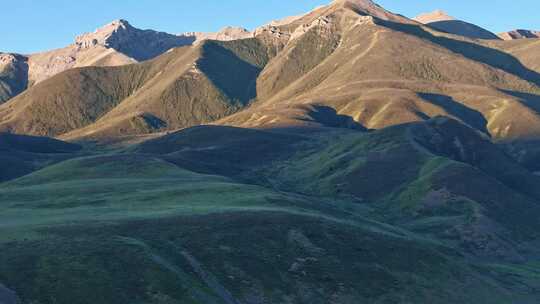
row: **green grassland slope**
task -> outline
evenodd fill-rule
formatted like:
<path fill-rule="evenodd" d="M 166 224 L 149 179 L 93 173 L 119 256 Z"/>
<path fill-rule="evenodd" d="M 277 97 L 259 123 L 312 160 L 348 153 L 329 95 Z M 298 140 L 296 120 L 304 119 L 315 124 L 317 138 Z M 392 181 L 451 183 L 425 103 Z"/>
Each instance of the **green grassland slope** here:
<path fill-rule="evenodd" d="M 537 264 L 538 218 L 540 214 L 538 180 L 475 130 L 455 120 L 440 117 L 426 122 L 401 125 L 372 132 L 339 128 L 260 130 L 215 126 L 200 126 L 162 136 L 116 152 L 72 158 L 19 178 L 0 184 L 0 281 L 17 294 L 22 303 L 260 303 L 391 303 L 395 302 L 466 303 L 534 303 L 539 285 Z"/>

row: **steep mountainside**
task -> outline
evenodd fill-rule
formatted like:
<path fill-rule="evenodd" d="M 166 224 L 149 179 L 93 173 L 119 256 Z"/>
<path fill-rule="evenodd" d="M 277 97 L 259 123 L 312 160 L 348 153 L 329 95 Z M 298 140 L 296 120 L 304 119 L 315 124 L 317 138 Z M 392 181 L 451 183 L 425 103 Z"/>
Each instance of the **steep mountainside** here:
<path fill-rule="evenodd" d="M 314 115 L 314 108 L 324 108 L 327 115 L 337 118 L 347 116 L 368 129 L 374 129 L 401 123 L 421 120 L 438 115 L 450 115 L 497 139 L 510 140 L 514 139 L 535 138 L 540 134 L 540 122 L 537 112 L 538 107 L 530 99 L 539 93 L 540 75 L 508 53 L 461 37 L 435 32 L 417 25 L 381 20 L 346 7 L 334 5 L 323 9 L 304 21 L 310 21 L 296 30 L 284 50 L 271 60 L 258 79 L 257 89 L 259 102 L 248 109 L 223 120 L 217 123 L 249 127 L 272 127 L 321 124 Z"/>
<path fill-rule="evenodd" d="M 28 56 L 29 72 L 29 84 L 36 84 L 61 72 L 75 67 L 94 66 L 112 66 L 123 65 L 153 58 L 175 47 L 189 45 L 194 41 L 194 37 L 179 36 L 151 30 L 141 30 L 134 27 L 124 20 L 117 20 L 98 29 L 92 33 L 88 33 L 78 36 L 73 44 L 61 49 L 34 54 Z"/>
<path fill-rule="evenodd" d="M 286 24 L 265 26 L 256 30 L 253 38 L 221 43 L 207 42 L 193 47 L 172 51 L 145 63 L 117 68 L 72 70 L 31 89 L 0 108 L 0 128 L 6 131 L 55 136 L 63 135 L 64 139 L 104 139 L 114 136 L 130 136 L 211 122 L 238 111 L 250 101 L 257 100 L 250 108 L 216 123 L 247 127 L 315 126 L 326 125 L 373 129 L 445 115 L 458 119 L 497 140 L 530 140 L 540 136 L 539 107 L 532 101 L 538 98 L 540 79 L 534 55 L 527 51 L 523 55 L 508 42 L 478 42 L 459 36 L 434 31 L 404 17 L 389 12 L 370 1 L 340 1 L 319 8 Z M 54 112 L 60 101 L 63 108 L 76 103 L 75 112 L 62 111 L 62 119 L 49 120 L 46 111 Z M 88 85 L 100 88 L 98 96 L 84 93 Z M 66 85 L 75 76 L 79 85 Z M 235 59 L 241 68 L 234 69 Z"/>
<path fill-rule="evenodd" d="M 267 47 L 257 39 L 249 39 L 230 42 L 206 41 L 196 46 L 175 49 L 151 61 L 135 65 L 103 68 L 96 67 L 72 69 L 34 86 L 6 104 L 0 106 L 0 129 L 16 133 L 57 136 L 70 132 L 65 138 L 97 136 L 101 137 L 142 134 L 164 129 L 174 129 L 211 121 L 232 113 L 245 106 L 256 96 L 255 85 L 256 78 L 268 60 L 270 55 Z M 60 106 L 63 110 L 57 111 Z"/>
<path fill-rule="evenodd" d="M 438 10 L 433 12 L 420 15 L 414 18 L 414 20 L 440 31 L 441 31 L 474 39 L 499 39 L 499 37 L 493 33 L 476 25 L 464 21 L 458 20 L 450 16 L 443 11 Z"/>
<path fill-rule="evenodd" d="M 64 48 L 28 55 L 16 55 L 2 54 L 0 70 L 5 68 L 9 61 L 15 61 L 6 57 L 11 56 L 17 59 L 17 63 L 12 65 L 12 69 L 19 68 L 22 72 L 10 71 L 13 75 L 9 75 L 11 81 L 0 80 L 3 84 L 0 93 L 0 103 L 5 101 L 17 95 L 28 87 L 43 81 L 66 70 L 79 67 L 96 66 L 121 66 L 151 59 L 156 57 L 173 48 L 190 45 L 207 39 L 225 41 L 254 37 L 252 33 L 244 29 L 229 27 L 215 33 L 187 33 L 176 35 L 150 30 L 142 30 L 134 27 L 125 20 L 116 20 L 102 27 L 91 33 L 86 33 L 76 37 L 74 43 Z M 24 69 L 17 67 L 24 64 Z M 2 72 L 4 76 L 8 72 Z"/>

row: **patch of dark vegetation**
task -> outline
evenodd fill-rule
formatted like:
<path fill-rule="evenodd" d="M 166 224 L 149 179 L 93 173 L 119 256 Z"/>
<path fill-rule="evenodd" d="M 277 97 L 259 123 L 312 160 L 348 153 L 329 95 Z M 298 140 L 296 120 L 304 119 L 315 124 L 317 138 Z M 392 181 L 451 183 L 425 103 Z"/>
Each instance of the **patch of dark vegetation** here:
<path fill-rule="evenodd" d="M 487 139 L 483 138 L 472 129 L 452 119 L 442 118 L 437 118 L 415 128 L 416 140 L 430 150 L 439 155 L 470 164 L 492 176 L 511 188 L 530 196 L 536 199 L 540 199 L 540 177 L 532 174 L 518 164 L 507 154 Z"/>
<path fill-rule="evenodd" d="M 259 43 L 257 39 L 247 39 L 226 43 L 222 42 L 210 41 L 205 42 L 202 48 L 202 57 L 198 62 L 200 68 L 209 78 L 233 103 L 237 102 L 243 105 L 247 104 L 257 96 L 256 85 L 256 80 L 262 69 L 268 60 L 267 53 L 263 45 Z"/>
<path fill-rule="evenodd" d="M 294 150 L 294 146 L 300 142 L 309 139 L 301 135 L 289 134 L 284 130 L 274 132 L 268 131 L 221 126 L 197 126 L 164 136 L 157 139 L 147 141 L 134 148 L 139 153 L 157 154 L 168 161 L 176 164 L 181 167 L 200 173 L 217 174 L 228 176 L 237 176 L 253 169 L 258 166 L 270 164 L 273 160 L 287 158 Z"/>
<path fill-rule="evenodd" d="M 448 114 L 453 116 L 468 125 L 482 132 L 487 135 L 489 135 L 487 128 L 487 121 L 481 113 L 462 104 L 456 101 L 451 97 L 439 94 L 427 93 L 419 93 L 420 97 L 444 109 Z"/>
<path fill-rule="evenodd" d="M 339 128 L 354 129 L 356 130 L 367 131 L 367 129 L 359 123 L 355 121 L 352 117 L 345 115 L 341 115 L 336 112 L 336 110 L 330 107 L 321 105 L 312 105 L 307 112 L 309 117 L 314 121 L 326 127 Z"/>
<path fill-rule="evenodd" d="M 0 133 L 0 182 L 7 181 L 30 173 L 43 167 L 72 157 L 75 152 L 81 150 L 81 146 L 65 142 L 50 138 L 19 135 L 4 133 Z"/>

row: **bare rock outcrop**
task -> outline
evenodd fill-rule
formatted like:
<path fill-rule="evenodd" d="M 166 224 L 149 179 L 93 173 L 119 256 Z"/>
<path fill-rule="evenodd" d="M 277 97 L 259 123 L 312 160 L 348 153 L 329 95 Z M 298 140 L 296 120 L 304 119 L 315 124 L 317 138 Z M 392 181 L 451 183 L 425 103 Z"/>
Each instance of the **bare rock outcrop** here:
<path fill-rule="evenodd" d="M 28 71 L 27 57 L 21 55 L 5 53 L 0 53 L 0 104 L 23 91 L 27 87 Z"/>

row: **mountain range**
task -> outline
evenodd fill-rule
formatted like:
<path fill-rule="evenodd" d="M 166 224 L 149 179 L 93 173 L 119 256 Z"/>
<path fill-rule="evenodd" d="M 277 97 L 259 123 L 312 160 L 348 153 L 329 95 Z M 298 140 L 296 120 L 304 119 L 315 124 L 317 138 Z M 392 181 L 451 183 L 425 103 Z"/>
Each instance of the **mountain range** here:
<path fill-rule="evenodd" d="M 0 54 L 0 262 L 0 303 L 195 303 L 199 304 L 318 303 L 536 303 L 540 294 L 540 42 L 534 31 L 517 31 L 497 35 L 471 23 L 455 19 L 440 10 L 411 19 L 388 10 L 369 0 L 336 0 L 302 15 L 273 21 L 254 30 L 229 27 L 217 33 L 170 34 L 135 28 L 122 19 L 80 36 L 67 48 L 32 55 Z"/>

